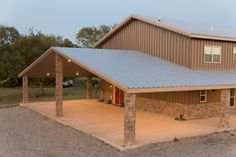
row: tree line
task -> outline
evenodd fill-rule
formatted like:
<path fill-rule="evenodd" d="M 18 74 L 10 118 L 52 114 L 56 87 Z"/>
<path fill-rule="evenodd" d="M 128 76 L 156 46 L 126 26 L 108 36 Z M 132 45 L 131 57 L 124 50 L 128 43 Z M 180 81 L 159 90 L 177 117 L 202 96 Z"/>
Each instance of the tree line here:
<path fill-rule="evenodd" d="M 21 79 L 18 78 L 17 75 L 28 66 L 48 49 L 53 46 L 66 47 L 81 47 L 92 48 L 95 43 L 107 33 L 111 30 L 112 26 L 103 25 L 96 27 L 85 27 L 79 30 L 76 35 L 76 39 L 77 43 L 76 44 L 71 41 L 60 36 L 50 35 L 45 34 L 41 32 L 35 32 L 31 29 L 27 35 L 20 34 L 18 30 L 14 27 L 0 25 L 0 86 L 5 87 L 15 87 L 21 85 Z"/>

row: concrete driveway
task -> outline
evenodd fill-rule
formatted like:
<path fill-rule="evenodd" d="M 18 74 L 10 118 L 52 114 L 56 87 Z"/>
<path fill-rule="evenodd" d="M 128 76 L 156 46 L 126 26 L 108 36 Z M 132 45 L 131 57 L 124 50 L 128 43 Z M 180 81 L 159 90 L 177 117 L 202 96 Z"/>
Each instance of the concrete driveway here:
<path fill-rule="evenodd" d="M 215 133 L 205 136 L 190 138 L 185 138 L 175 142 L 164 142 L 147 145 L 136 149 L 131 149 L 124 151 L 120 151 L 101 141 L 85 133 L 64 125 L 46 117 L 39 113 L 23 107 L 13 107 L 15 108 L 0 109 L 0 157 L 83 157 L 87 156 L 92 157 L 96 157 L 100 156 L 105 157 L 142 157 L 146 156 L 151 157 L 236 157 L 236 131 L 227 131 L 220 133 Z"/>
<path fill-rule="evenodd" d="M 79 130 L 90 134 L 118 148 L 123 149 L 123 127 L 124 115 L 123 108 L 115 106 L 97 102 L 96 100 L 72 100 L 68 101 L 64 101 L 64 117 L 55 117 L 55 102 L 47 102 L 31 103 L 25 106 L 31 109 L 41 113 L 58 121 L 62 123 L 73 127 Z M 223 131 L 219 129 L 219 118 L 214 118 L 197 120 L 181 121 L 177 121 L 172 118 L 160 115 L 153 113 L 142 111 L 137 111 L 136 136 L 136 147 L 147 144 L 152 143 L 163 141 L 170 141 L 175 138 L 179 138 L 195 136 L 207 134 L 214 132 Z M 236 115 L 232 115 L 230 120 L 232 129 L 236 129 Z"/>

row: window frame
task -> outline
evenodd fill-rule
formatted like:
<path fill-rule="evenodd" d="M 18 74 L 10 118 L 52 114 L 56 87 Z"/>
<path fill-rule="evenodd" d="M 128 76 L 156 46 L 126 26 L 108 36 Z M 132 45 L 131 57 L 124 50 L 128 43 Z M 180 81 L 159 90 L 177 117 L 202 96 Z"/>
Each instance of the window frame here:
<path fill-rule="evenodd" d="M 235 58 L 234 55 L 236 55 L 236 47 L 233 47 L 233 56 L 233 60 L 236 60 L 236 56 Z"/>
<path fill-rule="evenodd" d="M 207 102 L 207 90 L 200 90 L 200 103 L 204 103 Z M 202 102 L 201 97 L 205 97 L 205 98 Z M 204 93 L 201 92 L 204 91 Z"/>
<path fill-rule="evenodd" d="M 213 63 L 220 64 L 221 62 L 222 47 L 223 46 L 209 45 L 205 45 L 204 47 L 204 63 Z M 213 48 L 219 48 L 220 52 L 220 54 L 217 54 L 213 52 Z M 219 57 L 219 62 L 214 62 L 214 55 L 219 55 L 220 59 Z M 205 55 L 207 54 L 207 55 L 211 55 L 211 61 L 206 61 L 205 59 L 206 59 Z M 211 53 L 206 53 L 205 51 L 206 47 L 210 47 L 211 49 Z"/>

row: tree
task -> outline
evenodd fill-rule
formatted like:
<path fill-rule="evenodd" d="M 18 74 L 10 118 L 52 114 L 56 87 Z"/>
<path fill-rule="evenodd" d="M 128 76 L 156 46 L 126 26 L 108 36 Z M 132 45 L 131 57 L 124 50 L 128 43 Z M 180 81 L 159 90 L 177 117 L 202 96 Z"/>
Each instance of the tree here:
<path fill-rule="evenodd" d="M 12 79 L 13 75 L 13 74 L 8 72 L 8 69 L 12 67 L 6 67 L 11 64 L 11 65 L 15 63 L 13 61 L 12 63 L 11 56 L 12 58 L 10 51 L 11 53 L 11 46 L 15 44 L 19 39 L 21 37 L 17 29 L 13 27 L 1 26 L 0 24 L 0 85 L 4 84 L 8 82 Z M 17 57 L 16 55 L 15 57 Z"/>
<path fill-rule="evenodd" d="M 77 45 L 72 42 L 68 39 L 64 39 L 63 45 L 61 46 L 66 47 L 79 47 Z"/>
<path fill-rule="evenodd" d="M 12 27 L 7 27 L 1 26 L 0 29 L 0 43 L 1 41 L 0 50 L 0 86 L 4 86 L 11 87 L 16 86 L 20 84 L 20 79 L 16 76 L 35 60 L 43 53 L 48 49 L 53 46 L 58 46 L 75 47 L 76 45 L 72 43 L 69 39 L 64 39 L 60 36 L 46 35 L 40 32 L 35 33 L 32 31 L 27 35 L 20 35 L 16 29 Z"/>
<path fill-rule="evenodd" d="M 13 44 L 19 39 L 20 35 L 17 29 L 13 27 L 1 26 L 0 24 L 0 47 L 8 45 L 12 45 Z"/>
<path fill-rule="evenodd" d="M 111 30 L 112 26 L 102 25 L 97 28 L 95 27 L 85 27 L 80 30 L 77 34 L 76 36 L 77 42 L 78 43 L 80 47 L 92 48 L 96 42 L 100 39 Z"/>

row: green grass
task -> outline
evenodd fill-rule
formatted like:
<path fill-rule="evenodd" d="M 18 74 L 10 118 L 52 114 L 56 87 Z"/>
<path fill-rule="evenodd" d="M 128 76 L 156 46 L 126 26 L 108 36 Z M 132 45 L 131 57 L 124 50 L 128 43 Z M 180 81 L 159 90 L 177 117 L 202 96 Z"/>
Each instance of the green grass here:
<path fill-rule="evenodd" d="M 0 108 L 12 107 L 15 106 L 20 105 L 18 104 L 22 102 L 22 88 L 0 88 Z M 45 95 L 43 96 L 40 95 L 40 89 L 38 88 L 29 88 L 29 102 L 35 102 L 48 101 L 55 100 L 55 88 L 45 88 Z M 81 99 L 86 98 L 86 89 L 83 87 L 74 87 L 70 88 L 64 88 L 63 91 L 63 99 L 66 100 L 77 99 Z"/>

